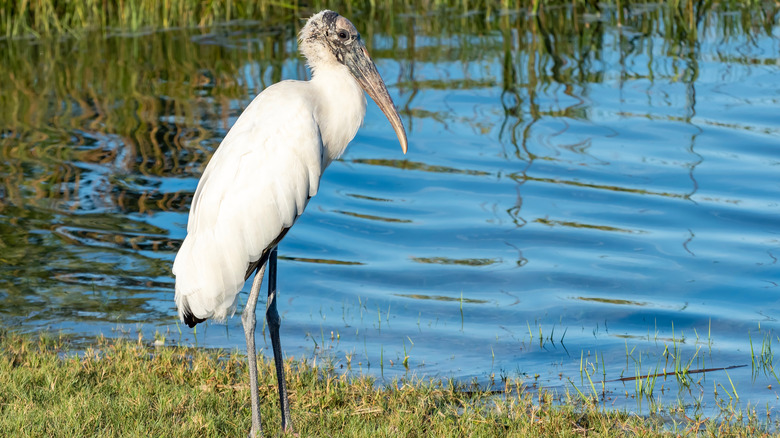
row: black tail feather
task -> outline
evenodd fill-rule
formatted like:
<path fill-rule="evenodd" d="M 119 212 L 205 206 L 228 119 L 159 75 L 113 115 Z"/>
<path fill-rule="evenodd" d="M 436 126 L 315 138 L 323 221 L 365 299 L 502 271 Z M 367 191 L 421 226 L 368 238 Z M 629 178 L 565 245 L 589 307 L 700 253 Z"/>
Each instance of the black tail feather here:
<path fill-rule="evenodd" d="M 183 314 L 185 323 L 188 327 L 193 328 L 197 324 L 205 321 L 206 319 L 202 319 L 194 316 L 188 307 L 185 307 Z"/>
<path fill-rule="evenodd" d="M 271 251 L 286 234 L 289 230 L 289 228 L 284 228 L 276 239 L 263 252 L 258 260 L 249 264 L 248 268 L 245 275 L 245 281 L 260 267 L 267 261 Z M 195 327 L 198 324 L 204 322 L 208 318 L 199 318 L 193 315 L 185 301 L 183 312 L 184 321 L 187 326 L 191 328 Z"/>

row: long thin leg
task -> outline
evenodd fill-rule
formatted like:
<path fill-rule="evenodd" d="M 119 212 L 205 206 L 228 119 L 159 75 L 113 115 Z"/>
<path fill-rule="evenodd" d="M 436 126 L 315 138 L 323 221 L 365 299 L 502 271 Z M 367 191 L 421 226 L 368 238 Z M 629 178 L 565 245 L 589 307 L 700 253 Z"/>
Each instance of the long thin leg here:
<path fill-rule="evenodd" d="M 277 377 L 282 418 L 282 430 L 286 432 L 292 432 L 293 428 L 290 416 L 290 409 L 284 374 L 282 353 L 279 333 L 280 323 L 280 318 L 277 309 L 276 301 L 277 295 L 276 287 L 277 269 L 277 248 L 275 247 L 271 252 L 268 263 L 269 267 L 268 297 L 266 314 L 266 318 L 270 331 Z"/>
<path fill-rule="evenodd" d="M 259 395 L 257 375 L 257 358 L 255 344 L 255 333 L 256 319 L 255 312 L 259 293 L 266 266 L 264 263 L 258 270 L 254 278 L 250 294 L 245 308 L 242 314 L 242 320 L 247 346 L 247 354 L 250 377 L 250 384 L 252 415 L 252 428 L 250 434 L 250 438 L 255 438 L 262 435 L 262 428 L 259 407 Z"/>

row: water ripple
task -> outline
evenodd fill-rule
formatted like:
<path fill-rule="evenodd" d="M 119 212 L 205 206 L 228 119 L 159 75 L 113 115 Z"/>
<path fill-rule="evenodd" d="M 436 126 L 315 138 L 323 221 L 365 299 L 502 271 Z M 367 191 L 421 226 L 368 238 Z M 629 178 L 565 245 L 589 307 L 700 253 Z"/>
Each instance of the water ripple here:
<path fill-rule="evenodd" d="M 757 333 L 776 336 L 780 311 L 778 153 L 780 81 L 776 8 L 759 17 L 710 9 L 695 36 L 666 5 L 628 5 L 622 15 L 609 4 L 574 4 L 533 17 L 520 10 L 494 14 L 454 11 L 447 21 L 409 15 L 364 34 L 409 130 L 409 155 L 401 156 L 393 130 L 371 102 L 364 125 L 346 153 L 327 170 L 318 193 L 280 247 L 279 282 L 285 351 L 296 356 L 318 353 L 365 355 L 366 372 L 391 377 L 406 374 L 405 368 L 378 365 L 381 358 L 410 354 L 410 366 L 421 374 L 484 380 L 491 374 L 541 375 L 540 384 L 559 385 L 560 376 L 581 377 L 581 357 L 599 357 L 609 380 L 638 371 L 625 363 L 639 356 L 660 364 L 670 343 L 687 358 L 697 355 L 706 370 L 750 361 L 749 338 Z M 27 330 L 59 329 L 80 335 L 133 331 L 166 333 L 181 342 L 226 348 L 244 348 L 239 318 L 185 332 L 175 320 L 171 263 L 185 234 L 188 211 L 198 178 L 226 132 L 254 95 L 273 82 L 306 75 L 303 62 L 294 55 L 294 28 L 257 33 L 257 23 L 234 23 L 227 27 L 56 41 L 5 41 L 0 51 L 0 204 L 0 319 Z M 732 368 L 729 375 L 753 404 L 776 402 L 748 372 Z M 333 345 L 321 345 L 327 332 L 339 334 Z"/>

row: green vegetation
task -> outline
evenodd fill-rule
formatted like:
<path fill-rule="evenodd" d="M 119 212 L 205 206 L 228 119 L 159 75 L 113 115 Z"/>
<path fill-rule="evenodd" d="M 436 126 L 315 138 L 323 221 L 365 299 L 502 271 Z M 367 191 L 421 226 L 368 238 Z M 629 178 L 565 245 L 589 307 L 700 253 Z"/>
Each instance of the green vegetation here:
<path fill-rule="evenodd" d="M 0 2 L 0 36 L 8 37 L 0 49 L 0 126 L 0 209 L 10 222 L 1 224 L 4 274 L 0 280 L 3 317 L 23 315 L 29 323 L 56 319 L 132 323 L 134 314 L 154 323 L 170 321 L 170 314 L 151 304 L 156 289 L 170 290 L 170 274 L 170 259 L 147 254 L 173 251 L 179 243 L 163 227 L 138 219 L 144 215 L 185 211 L 192 193 L 157 187 L 158 177 L 195 178 L 235 116 L 254 94 L 283 77 L 284 68 L 304 71 L 291 43 L 303 17 L 326 6 L 355 19 L 377 60 L 392 58 L 410 66 L 427 62 L 468 66 L 499 59 L 501 68 L 473 78 L 442 80 L 419 79 L 407 69 L 396 78 L 402 113 L 417 121 L 485 127 L 468 115 L 429 111 L 410 103 L 417 92 L 431 89 L 501 87 L 506 121 L 501 140 L 516 147 L 518 156 L 544 160 L 525 149 L 533 122 L 546 116 L 586 120 L 591 105 L 545 105 L 543 89 L 558 84 L 578 88 L 607 80 L 599 61 L 618 51 L 621 64 L 638 58 L 648 63 L 647 81 L 697 83 L 700 57 L 699 36 L 709 32 L 722 41 L 774 31 L 780 2 L 602 1 L 474 1 L 314 2 L 305 6 L 259 1 L 204 2 L 129 0 L 116 2 L 43 0 Z M 525 390 L 524 381 L 497 377 L 491 390 L 445 381 L 402 381 L 381 388 L 369 377 L 342 374 L 333 366 L 315 368 L 304 362 L 287 362 L 296 429 L 303 436 L 765 436 L 755 412 L 743 413 L 736 400 L 746 397 L 728 364 L 713 364 L 711 336 L 686 344 L 672 332 L 670 339 L 647 335 L 664 350 L 659 356 L 627 342 L 624 374 L 607 372 L 615 357 L 580 353 L 580 374 L 563 378 L 565 395 Z M 151 348 L 144 342 L 100 339 L 86 351 L 63 338 L 33 338 L 0 332 L 0 436 L 243 436 L 249 429 L 249 398 L 242 354 L 171 347 Z M 649 418 L 597 407 L 609 403 L 609 382 L 627 382 L 626 396 L 648 403 L 666 391 L 693 388 L 693 399 L 714 393 L 719 413 L 692 415 L 689 408 L 651 409 Z M 778 335 L 760 331 L 750 341 L 750 373 L 780 387 L 772 346 Z M 264 362 L 260 373 L 266 433 L 273 436 L 280 426 L 272 366 Z M 489 176 L 489 172 L 440 166 L 407 160 L 355 159 L 354 163 L 431 172 Z M 528 323 L 528 345 L 565 347 L 568 328 Z M 416 263 L 485 266 L 495 259 L 418 258 Z M 461 296 L 406 294 L 409 298 L 460 302 L 462 325 L 464 304 L 483 302 Z M 771 62 L 730 50 L 718 55 L 737 65 Z M 644 307 L 641 301 L 582 296 L 581 301 Z M 546 225 L 634 232 L 584 223 L 544 220 Z M 218 24 L 237 19 L 262 21 L 235 24 L 228 39 Z M 376 309 L 377 330 L 388 324 L 390 310 Z M 396 361 L 409 370 L 412 339 Z M 601 190 L 647 192 L 643 188 L 592 186 Z M 522 182 L 543 179 L 523 173 L 508 176 Z M 360 218 L 390 222 L 400 219 L 361 214 Z M 392 362 L 385 346 L 378 367 Z M 561 179 L 556 184 L 587 185 L 584 181 Z M 317 259 L 316 263 L 353 264 L 357 262 Z M 148 34 L 141 31 L 179 27 L 185 28 Z M 132 264 L 116 263 L 118 257 L 134 257 Z M 707 372 L 720 378 L 702 382 Z M 343 360 L 349 369 L 354 351 Z M 629 81 L 631 68 L 619 71 Z"/>
<path fill-rule="evenodd" d="M 172 347 L 151 347 L 142 341 L 98 339 L 93 347 L 76 352 L 66 338 L 42 335 L 36 338 L 0 331 L 0 436 L 242 436 L 250 429 L 249 396 L 244 357 L 239 353 Z M 603 410 L 573 394 L 556 397 L 552 393 L 527 390 L 522 381 L 509 379 L 489 389 L 457 385 L 450 381 L 396 381 L 382 388 L 371 378 L 337 373 L 334 368 L 316 368 L 306 362 L 286 361 L 295 428 L 301 436 L 393 436 L 506 436 L 511 437 L 544 436 L 575 437 L 586 436 L 771 436 L 756 417 L 726 410 L 720 418 L 691 420 L 684 416 L 671 422 L 659 416 L 641 417 L 611 410 Z M 260 363 L 260 387 L 266 436 L 275 436 L 280 426 L 272 362 Z"/>
<path fill-rule="evenodd" d="M 246 0 L 218 1 L 167 0 L 163 1 L 149 0 L 132 0 L 107 2 L 100 0 L 87 0 L 79 1 L 57 0 L 29 1 L 21 0 L 2 0 L 0 4 L 0 29 L 5 36 L 15 36 L 24 34 L 43 35 L 61 33 L 74 33 L 89 29 L 108 29 L 112 28 L 134 30 L 146 28 L 158 29 L 185 26 L 204 26 L 239 18 L 248 19 L 259 18 L 267 14 L 271 2 Z"/>
<path fill-rule="evenodd" d="M 703 12 L 715 9 L 757 10 L 763 7 L 778 7 L 767 2 L 730 0 L 721 2 L 684 0 L 665 2 L 654 0 L 647 1 L 613 0 L 602 2 L 587 0 L 562 1 L 526 0 L 406 0 L 399 2 L 378 2 L 374 0 L 350 0 L 301 2 L 297 0 L 270 1 L 266 0 L 209 0 L 205 1 L 185 0 L 126 0 L 115 2 L 96 0 L 71 1 L 65 0 L 0 0 L 0 35 L 8 37 L 26 35 L 41 36 L 61 34 L 81 34 L 91 29 L 130 31 L 208 26 L 234 20 L 269 20 L 289 23 L 320 9 L 331 8 L 349 15 L 364 14 L 383 17 L 384 22 L 393 23 L 393 15 L 401 13 L 424 13 L 445 11 L 451 16 L 478 10 L 487 17 L 500 16 L 504 10 L 521 10 L 533 15 L 544 15 L 546 11 L 567 7 L 579 10 L 581 14 L 600 13 L 603 8 L 610 9 L 619 23 L 627 19 L 627 8 L 635 6 L 650 11 L 667 2 L 671 18 L 678 20 L 687 35 L 695 35 L 696 26 L 704 16 Z M 752 18 L 773 20 L 775 14 L 765 13 Z M 750 17 L 742 16 L 743 24 L 751 26 Z"/>

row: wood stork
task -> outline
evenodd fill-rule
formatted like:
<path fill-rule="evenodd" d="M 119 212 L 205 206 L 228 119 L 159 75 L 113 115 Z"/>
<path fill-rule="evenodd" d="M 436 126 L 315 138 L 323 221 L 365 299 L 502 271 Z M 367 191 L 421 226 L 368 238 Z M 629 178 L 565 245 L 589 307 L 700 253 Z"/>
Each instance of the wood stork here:
<path fill-rule="evenodd" d="M 186 237 L 175 258 L 172 271 L 176 278 L 175 299 L 180 319 L 191 327 L 208 319 L 223 321 L 235 312 L 239 291 L 252 273 L 256 273 L 242 319 L 246 339 L 251 385 L 252 425 L 251 437 L 261 433 L 254 333 L 256 324 L 255 309 L 267 261 L 270 273 L 266 316 L 271 336 L 278 383 L 283 429 L 292 430 L 289 407 L 283 371 L 279 331 L 280 321 L 276 306 L 276 247 L 304 210 L 310 198 L 316 194 L 323 171 L 331 162 L 342 154 L 362 123 L 366 107 L 365 91 L 376 102 L 394 128 L 404 154 L 407 149 L 406 133 L 391 98 L 354 25 L 336 12 L 325 10 L 311 17 L 299 33 L 299 48 L 313 73 L 310 81 L 287 80 L 272 85 L 259 94 L 241 114 L 209 162 L 197 186 L 190 210 Z"/>

